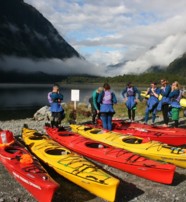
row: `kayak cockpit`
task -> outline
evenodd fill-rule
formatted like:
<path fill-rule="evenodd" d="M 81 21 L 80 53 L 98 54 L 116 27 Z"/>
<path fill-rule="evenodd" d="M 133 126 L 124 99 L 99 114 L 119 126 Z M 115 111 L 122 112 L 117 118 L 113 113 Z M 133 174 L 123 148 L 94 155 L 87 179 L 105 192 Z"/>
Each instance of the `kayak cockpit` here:
<path fill-rule="evenodd" d="M 45 150 L 46 153 L 50 155 L 58 156 L 61 155 L 66 155 L 71 153 L 69 152 L 68 151 L 63 149 L 59 149 L 55 148 L 56 149 L 49 149 Z"/>
<path fill-rule="evenodd" d="M 107 148 L 109 147 L 98 142 L 87 142 L 85 145 L 90 148 Z"/>
<path fill-rule="evenodd" d="M 125 138 L 124 137 L 123 142 L 130 144 L 139 144 L 143 143 L 143 139 L 138 138 L 134 137 L 128 137 L 130 138 Z"/>
<path fill-rule="evenodd" d="M 74 136 L 74 134 L 70 133 L 59 133 L 58 135 L 63 137 L 67 137 Z"/>

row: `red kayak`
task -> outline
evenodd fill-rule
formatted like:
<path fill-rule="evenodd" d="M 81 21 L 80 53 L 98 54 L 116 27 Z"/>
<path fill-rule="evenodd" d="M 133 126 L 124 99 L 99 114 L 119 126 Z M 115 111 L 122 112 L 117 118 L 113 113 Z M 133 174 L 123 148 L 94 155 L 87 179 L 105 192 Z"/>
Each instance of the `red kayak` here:
<path fill-rule="evenodd" d="M 91 140 L 83 137 L 76 133 L 64 130 L 59 130 L 56 128 L 45 127 L 47 134 L 56 141 L 62 145 L 82 155 L 97 161 L 127 172 L 150 180 L 166 184 L 171 184 L 174 176 L 175 168 L 177 168 L 173 165 L 157 162 L 127 151 L 126 150 L 113 147 L 106 144 Z"/>
<path fill-rule="evenodd" d="M 124 134 L 129 135 L 131 135 L 144 138 L 148 137 L 150 139 L 148 140 L 153 140 L 157 141 L 171 145 L 176 146 L 181 146 L 186 144 L 186 129 L 178 128 L 173 128 L 158 126 L 153 126 L 145 124 L 134 122 L 126 122 L 122 120 L 113 120 L 113 131 Z M 101 126 L 102 124 L 102 122 L 101 121 L 97 121 L 98 125 Z"/>
<path fill-rule="evenodd" d="M 18 141 L 14 139 L 12 132 L 5 130 L 0 130 L 0 161 L 15 179 L 26 189 L 32 194 L 37 201 L 41 202 L 45 201 L 46 202 L 51 202 L 54 194 L 57 189 L 59 186 L 48 174 L 46 170 L 42 167 L 38 160 L 35 159 Z"/>

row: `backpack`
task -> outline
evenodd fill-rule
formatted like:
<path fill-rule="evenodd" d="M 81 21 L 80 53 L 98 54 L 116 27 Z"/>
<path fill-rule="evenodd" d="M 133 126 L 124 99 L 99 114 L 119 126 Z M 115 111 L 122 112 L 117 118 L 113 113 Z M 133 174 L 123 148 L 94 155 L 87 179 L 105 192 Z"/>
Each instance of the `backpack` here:
<path fill-rule="evenodd" d="M 53 101 L 50 95 L 51 95 L 52 92 L 49 92 L 47 98 L 48 96 L 48 102 L 51 104 Z"/>

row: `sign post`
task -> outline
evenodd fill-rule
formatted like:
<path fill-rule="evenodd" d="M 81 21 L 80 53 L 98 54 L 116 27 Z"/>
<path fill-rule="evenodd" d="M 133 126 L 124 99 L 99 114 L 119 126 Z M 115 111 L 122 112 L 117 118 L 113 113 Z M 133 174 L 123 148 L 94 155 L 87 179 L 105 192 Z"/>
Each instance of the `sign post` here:
<path fill-rule="evenodd" d="M 79 101 L 80 90 L 74 89 L 72 89 L 71 92 L 71 101 L 74 101 L 74 110 L 76 110 L 76 102 Z"/>

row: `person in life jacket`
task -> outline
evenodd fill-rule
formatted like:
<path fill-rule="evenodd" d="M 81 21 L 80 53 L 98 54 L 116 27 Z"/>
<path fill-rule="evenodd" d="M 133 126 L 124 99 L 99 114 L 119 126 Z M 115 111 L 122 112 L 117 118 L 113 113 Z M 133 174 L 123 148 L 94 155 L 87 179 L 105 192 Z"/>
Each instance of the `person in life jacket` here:
<path fill-rule="evenodd" d="M 172 83 L 171 87 L 171 91 L 169 95 L 170 100 L 169 104 L 171 112 L 171 116 L 172 120 L 176 123 L 174 123 L 174 127 L 176 127 L 177 128 L 179 124 L 179 112 L 181 108 L 180 103 L 180 101 L 182 97 L 182 91 L 180 89 L 180 84 L 176 81 Z"/>
<path fill-rule="evenodd" d="M 112 118 L 115 113 L 113 106 L 113 105 L 117 103 L 117 100 L 115 94 L 110 90 L 111 88 L 109 84 L 107 83 L 106 82 L 103 86 L 104 90 L 100 93 L 98 97 L 97 102 L 100 103 L 100 115 L 102 122 L 103 128 L 107 130 L 112 130 Z"/>
<path fill-rule="evenodd" d="M 48 93 L 48 98 L 50 105 L 50 110 L 52 114 L 51 126 L 54 127 L 59 127 L 59 124 L 60 126 L 62 120 L 64 117 L 64 110 L 61 105 L 62 99 L 63 101 L 63 96 L 59 91 L 59 86 L 56 84 L 55 83 L 52 90 L 53 91 Z"/>
<path fill-rule="evenodd" d="M 147 91 L 146 95 L 150 95 L 149 99 L 147 101 L 147 106 L 145 112 L 145 124 L 147 124 L 149 118 L 149 114 L 152 113 L 152 124 L 156 123 L 155 122 L 157 110 L 157 108 L 159 101 L 158 97 L 159 97 L 160 92 L 160 88 L 157 87 L 157 83 L 156 82 L 152 82 L 151 85 L 151 87 L 147 89 Z"/>
<path fill-rule="evenodd" d="M 89 103 L 91 104 L 92 118 L 92 124 L 96 124 L 96 118 L 97 116 L 99 120 L 100 118 L 100 103 L 97 102 L 98 97 L 101 92 L 103 91 L 103 87 L 98 87 L 97 89 L 93 91 L 92 95 L 89 99 Z"/>
<path fill-rule="evenodd" d="M 135 119 L 135 112 L 138 101 L 139 103 L 140 95 L 140 91 L 136 88 L 138 87 L 133 86 L 131 81 L 127 85 L 127 87 L 123 90 L 121 94 L 124 99 L 124 101 L 128 110 L 128 115 L 129 121 L 133 122 Z"/>
<path fill-rule="evenodd" d="M 163 119 L 164 123 L 163 125 L 164 127 L 168 127 L 169 117 L 168 115 L 169 111 L 169 102 L 170 100 L 169 95 L 171 91 L 171 86 L 170 86 L 168 81 L 164 79 L 161 79 L 161 85 L 162 85 L 160 93 L 162 96 L 162 98 L 159 103 L 157 107 L 158 112 L 159 111 L 162 111 Z"/>

